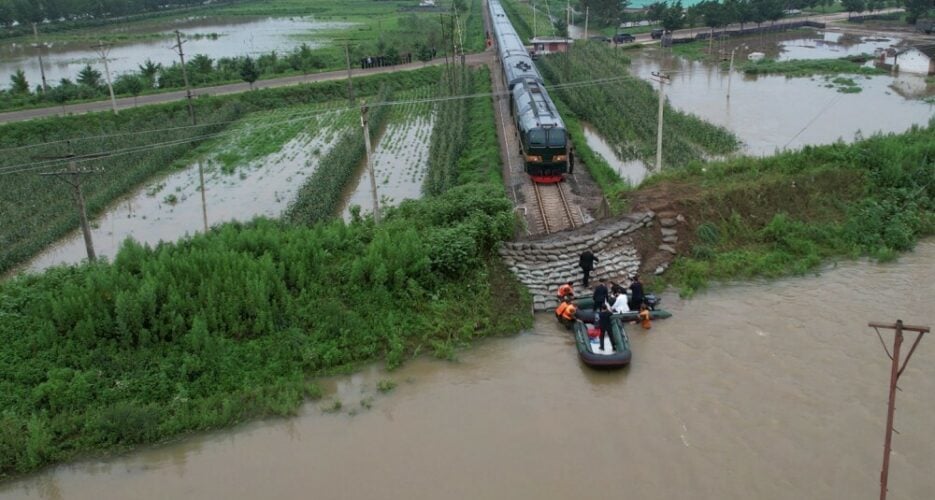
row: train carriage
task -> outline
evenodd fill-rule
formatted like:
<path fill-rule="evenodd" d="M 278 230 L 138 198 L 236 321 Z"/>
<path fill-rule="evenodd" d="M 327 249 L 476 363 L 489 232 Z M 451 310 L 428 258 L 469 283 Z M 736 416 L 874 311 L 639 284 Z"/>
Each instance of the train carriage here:
<path fill-rule="evenodd" d="M 535 182 L 546 183 L 560 182 L 565 174 L 571 170 L 570 145 L 564 124 L 544 86 L 544 81 L 498 0 L 488 0 L 488 7 L 504 78 L 510 93 L 510 107 L 519 137 L 519 152 L 523 157 L 525 170 Z"/>

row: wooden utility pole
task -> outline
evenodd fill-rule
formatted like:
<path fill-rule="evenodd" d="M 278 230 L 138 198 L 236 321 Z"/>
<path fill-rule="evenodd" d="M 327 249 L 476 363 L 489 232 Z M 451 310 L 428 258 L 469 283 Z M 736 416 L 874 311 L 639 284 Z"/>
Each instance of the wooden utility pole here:
<path fill-rule="evenodd" d="M 84 175 L 100 172 L 100 170 L 94 170 L 90 169 L 78 170 L 76 162 L 76 154 L 70 153 L 63 156 L 49 158 L 52 159 L 69 159 L 68 170 L 61 172 L 42 173 L 40 175 L 60 178 L 74 189 L 74 195 L 81 228 L 85 242 L 88 261 L 93 263 L 96 259 L 96 256 L 93 244 L 92 235 L 86 209 L 86 205 L 81 186 Z M 81 158 L 89 158 L 99 156 L 104 156 L 105 155 L 84 156 Z"/>
<path fill-rule="evenodd" d="M 183 79 L 186 90 L 186 94 L 188 105 L 188 109 L 192 125 L 196 125 L 196 119 L 192 101 L 193 98 L 187 75 L 187 68 L 186 68 L 182 46 L 184 42 L 181 39 L 181 33 L 177 29 L 175 32 L 177 40 L 177 44 L 172 48 L 176 49 L 180 58 Z"/>
<path fill-rule="evenodd" d="M 350 61 L 349 50 L 349 42 L 345 40 L 345 47 L 346 63 L 347 75 L 348 97 L 349 105 L 353 105 L 355 100 L 353 83 L 352 80 L 352 70 Z"/>
<path fill-rule="evenodd" d="M 111 100 L 113 113 L 118 114 L 117 106 L 107 59 L 111 46 L 110 44 L 106 44 L 102 41 L 99 40 L 99 44 L 91 47 L 99 54 L 104 66 L 106 83 L 108 87 Z"/>
<path fill-rule="evenodd" d="M 372 197 L 374 221 L 377 225 L 380 221 L 380 215 L 377 188 L 374 169 L 372 161 L 371 144 L 368 116 L 368 108 L 365 101 L 361 106 L 361 123 L 364 136 L 366 159 L 367 167 L 370 179 Z"/>
<path fill-rule="evenodd" d="M 876 322 L 872 322 L 868 325 L 876 330 L 885 351 L 892 361 L 887 418 L 884 445 L 884 454 L 880 480 L 880 500 L 885 500 L 887 495 L 889 461 L 891 450 L 895 404 L 895 399 L 898 381 L 922 337 L 926 333 L 930 331 L 929 327 L 905 325 L 898 319 L 895 324 L 888 324 Z M 903 331 L 916 331 L 917 335 L 905 359 L 900 361 L 900 348 L 903 341 Z M 890 353 L 879 331 L 881 328 L 895 331 L 895 335 L 892 354 Z"/>
<path fill-rule="evenodd" d="M 40 70 L 41 80 L 41 85 L 44 94 L 48 91 L 48 87 L 44 70 L 44 66 L 42 56 L 42 51 L 43 45 L 39 41 L 38 34 L 37 23 L 32 23 L 32 24 L 37 53 L 38 61 Z"/>
<path fill-rule="evenodd" d="M 661 171 L 662 165 L 662 138 L 663 128 L 664 106 L 664 87 L 670 80 L 669 76 L 662 73 L 653 72 L 652 76 L 656 78 L 659 83 L 659 95 L 657 127 L 656 158 L 654 170 L 657 172 Z"/>

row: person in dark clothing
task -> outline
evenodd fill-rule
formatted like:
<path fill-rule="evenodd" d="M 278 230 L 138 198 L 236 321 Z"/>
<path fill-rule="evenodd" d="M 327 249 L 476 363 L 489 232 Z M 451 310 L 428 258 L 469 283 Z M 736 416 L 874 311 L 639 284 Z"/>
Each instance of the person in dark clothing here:
<path fill-rule="evenodd" d="M 605 335 L 610 342 L 610 347 L 613 347 L 613 342 L 611 334 L 612 330 L 612 313 L 608 308 L 606 304 L 603 304 L 600 309 L 599 316 L 599 324 L 601 333 L 600 336 L 600 341 L 601 351 L 605 350 L 604 343 Z"/>
<path fill-rule="evenodd" d="M 605 280 L 601 279 L 598 286 L 595 289 L 592 296 L 594 304 L 593 305 L 595 311 L 599 311 L 605 305 L 608 298 L 608 290 L 605 284 Z"/>
<path fill-rule="evenodd" d="M 631 281 L 630 288 L 630 297 L 628 303 L 630 310 L 639 311 L 644 299 L 644 295 L 643 288 L 638 275 L 634 275 Z"/>
<path fill-rule="evenodd" d="M 587 248 L 579 257 L 579 266 L 583 272 L 583 283 L 584 287 L 588 287 L 590 273 L 594 268 L 594 263 L 600 260 Z"/>

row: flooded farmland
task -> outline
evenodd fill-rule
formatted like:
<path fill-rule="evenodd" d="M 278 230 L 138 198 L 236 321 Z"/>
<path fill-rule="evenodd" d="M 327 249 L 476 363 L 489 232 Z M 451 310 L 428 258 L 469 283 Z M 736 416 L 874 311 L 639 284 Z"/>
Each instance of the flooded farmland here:
<path fill-rule="evenodd" d="M 101 216 L 92 220 L 94 246 L 98 256 L 114 257 L 125 239 L 131 237 L 139 242 L 153 245 L 161 241 L 175 241 L 186 235 L 204 231 L 198 164 L 200 160 L 205 170 L 205 190 L 208 225 L 235 220 L 247 221 L 257 216 L 278 217 L 287 206 L 309 175 L 317 168 L 319 159 L 329 151 L 338 137 L 336 130 L 346 125 L 346 115 L 332 114 L 316 120 L 305 117 L 290 135 L 278 137 L 283 143 L 274 147 L 277 151 L 255 159 L 245 155 L 256 147 L 256 141 L 275 141 L 275 137 L 263 136 L 262 132 L 277 134 L 288 126 L 289 120 L 279 120 L 271 132 L 269 121 L 280 115 L 273 113 L 262 113 L 215 147 L 215 152 L 198 161 L 193 160 L 186 168 L 164 177 L 152 179 L 133 193 L 116 203 Z M 78 263 L 87 257 L 82 234 L 76 231 L 68 237 L 47 249 L 22 268 L 37 272 L 54 265 Z"/>
<path fill-rule="evenodd" d="M 196 54 L 205 54 L 213 59 L 267 53 L 274 51 L 287 52 L 304 42 L 314 49 L 325 42 L 315 38 L 316 33 L 350 27 L 350 23 L 317 21 L 311 18 L 242 17 L 183 18 L 137 28 L 133 31 L 118 27 L 101 31 L 103 35 L 126 35 L 128 40 L 115 43 L 107 58 L 113 76 L 135 70 L 147 59 L 164 66 L 169 66 L 178 61 L 178 54 L 171 48 L 175 43 L 173 30 L 181 30 L 186 41 L 184 48 L 188 60 Z M 57 84 L 62 77 L 74 81 L 80 69 L 89 64 L 103 72 L 99 55 L 90 47 L 97 42 L 51 41 L 43 52 L 43 61 L 47 82 Z M 10 76 L 22 68 L 32 87 L 41 83 L 39 64 L 32 41 L 0 42 L 0 89 L 10 86 Z"/>
<path fill-rule="evenodd" d="M 620 156 L 613 146 L 592 126 L 588 124 L 583 124 L 583 131 L 587 144 L 593 151 L 601 156 L 619 176 L 633 186 L 638 186 L 646 177 L 649 173 L 648 169 L 644 162 L 640 160 L 633 160 L 625 161 L 620 159 Z"/>
<path fill-rule="evenodd" d="M 649 80 L 653 72 L 663 71 L 671 76 L 671 84 L 666 87 L 666 96 L 675 107 L 727 128 L 742 140 L 744 153 L 760 156 L 772 154 L 778 150 L 799 148 L 806 145 L 828 144 L 840 140 L 849 142 L 860 136 L 868 136 L 877 132 L 903 132 L 915 124 L 924 125 L 935 115 L 935 105 L 898 90 L 902 87 L 926 90 L 925 77 L 910 75 L 892 76 L 888 75 L 870 76 L 848 75 L 861 90 L 857 93 L 841 93 L 839 87 L 824 76 L 789 78 L 781 75 L 745 76 L 738 68 L 731 74 L 717 62 L 688 60 L 672 54 L 669 50 L 655 49 L 632 56 L 632 72 L 641 78 Z M 782 58 L 841 57 L 850 53 L 859 53 L 881 45 L 892 44 L 895 40 L 855 42 L 849 46 L 834 42 L 845 37 L 821 35 L 820 42 L 813 38 L 791 38 L 787 34 L 767 42 Z M 737 51 L 737 65 L 746 61 L 746 54 L 755 50 L 764 50 L 767 44 L 765 38 L 760 40 L 733 41 L 723 49 L 727 55 L 734 46 L 746 42 L 748 48 Z M 730 85 L 730 100 L 726 97 Z"/>
<path fill-rule="evenodd" d="M 815 276 L 718 287 L 687 302 L 665 293 L 664 304 L 675 317 L 654 323 L 651 332 L 630 328 L 634 356 L 632 366 L 622 371 L 596 372 L 579 363 L 572 338 L 547 314 L 537 316 L 533 330 L 514 337 L 484 341 L 451 362 L 420 358 L 389 374 L 378 368 L 327 381 L 324 401 L 306 405 L 298 417 L 253 423 L 119 456 L 64 465 L 0 486 L 0 498 L 80 500 L 131 496 L 141 500 L 163 498 L 237 499 L 272 498 L 365 498 L 410 499 L 485 498 L 552 499 L 617 497 L 624 491 L 636 498 L 758 499 L 779 500 L 794 498 L 849 499 L 873 496 L 878 488 L 890 364 L 868 322 L 901 319 L 913 324 L 935 324 L 930 300 L 935 293 L 935 241 L 929 239 L 895 263 L 848 262 Z M 935 436 L 928 429 L 935 406 L 935 345 L 925 338 L 901 380 L 898 396 L 889 499 L 898 500 L 929 498 L 935 487 Z M 375 386 L 387 378 L 399 384 L 389 395 L 382 395 Z M 335 400 L 343 401 L 342 411 L 328 414 L 322 409 Z"/>
<path fill-rule="evenodd" d="M 430 144 L 434 122 L 434 116 L 431 105 L 423 103 L 391 110 L 390 122 L 379 141 L 374 147 L 372 160 L 380 206 L 394 206 L 406 199 L 416 199 L 421 197 L 423 182 L 427 173 Z M 355 186 L 351 190 L 345 200 L 342 215 L 345 220 L 350 220 L 351 215 L 350 208 L 355 205 L 361 208 L 360 214 L 372 214 L 373 200 L 369 170 L 364 166 Z"/>

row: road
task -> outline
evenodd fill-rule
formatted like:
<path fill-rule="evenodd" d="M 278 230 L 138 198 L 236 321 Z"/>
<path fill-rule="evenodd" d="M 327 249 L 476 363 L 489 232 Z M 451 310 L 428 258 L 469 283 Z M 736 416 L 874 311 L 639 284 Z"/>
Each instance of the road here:
<path fill-rule="evenodd" d="M 52 116 L 58 116 L 111 110 L 110 100 L 105 100 L 71 105 L 32 109 L 10 112 L 0 114 L 0 123 L 8 123 Z M 259 89 L 274 88 L 316 82 L 347 79 L 347 70 L 309 74 L 257 81 L 252 88 Z M 146 95 L 135 98 L 121 98 L 116 100 L 118 110 L 132 108 L 138 106 L 171 102 L 185 99 L 186 95 L 185 90 Z M 391 72 L 416 70 L 428 66 L 444 65 L 446 58 L 437 58 L 427 63 L 419 62 L 376 68 L 352 69 L 352 77 L 358 77 Z M 249 83 L 239 83 L 193 89 L 193 96 L 211 95 L 215 96 L 250 91 Z M 471 66 L 485 64 L 494 60 L 492 51 L 466 55 L 466 63 Z"/>

